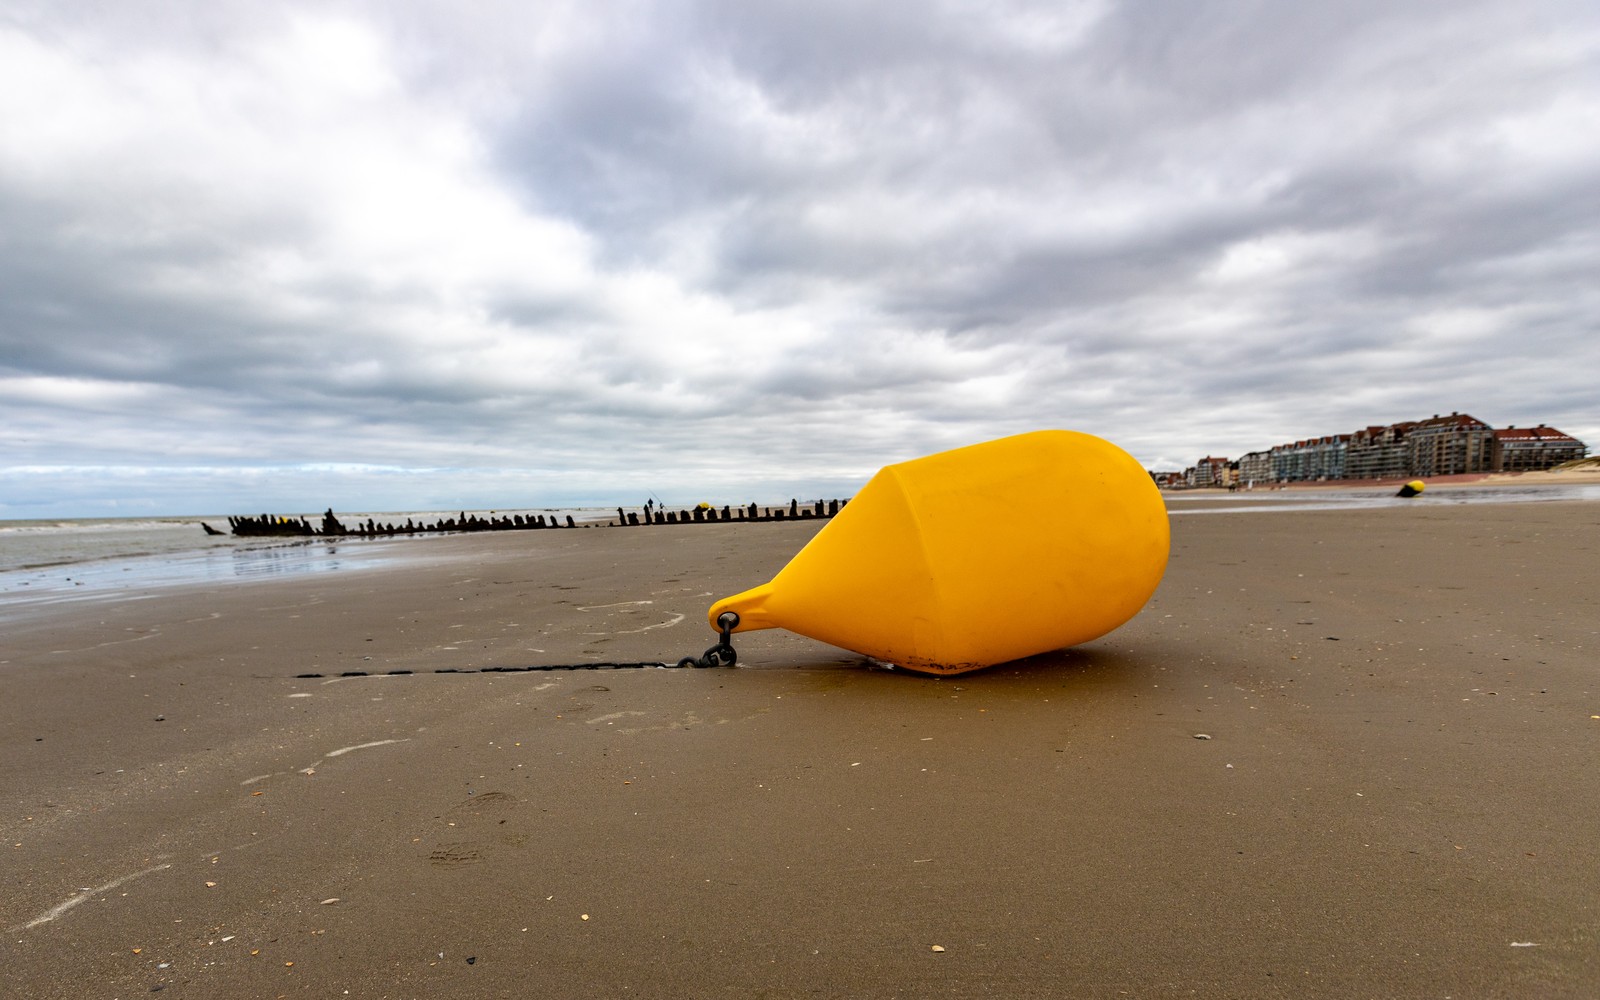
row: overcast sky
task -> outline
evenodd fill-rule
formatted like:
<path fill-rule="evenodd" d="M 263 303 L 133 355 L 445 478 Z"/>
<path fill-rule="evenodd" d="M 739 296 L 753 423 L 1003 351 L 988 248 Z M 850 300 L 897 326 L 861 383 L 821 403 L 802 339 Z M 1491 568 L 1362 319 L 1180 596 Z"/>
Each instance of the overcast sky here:
<path fill-rule="evenodd" d="M 982 2 L 836 0 L 688 2 L 309 2 L 0 0 L 0 518 L 275 511 L 533 507 L 577 502 L 732 501 L 846 495 L 885 463 L 1024 430 L 1062 426 L 1110 438 L 1152 469 L 1459 409 L 1496 426 L 1548 423 L 1600 446 L 1600 7 L 1591 0 Z"/>

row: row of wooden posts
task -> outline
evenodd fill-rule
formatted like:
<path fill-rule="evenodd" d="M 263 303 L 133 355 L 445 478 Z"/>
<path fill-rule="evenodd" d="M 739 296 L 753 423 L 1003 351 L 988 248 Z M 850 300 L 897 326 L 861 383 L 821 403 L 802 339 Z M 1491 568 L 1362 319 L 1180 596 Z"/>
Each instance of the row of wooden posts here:
<path fill-rule="evenodd" d="M 483 516 L 465 514 L 431 523 L 418 523 L 409 518 L 403 524 L 380 523 L 370 518 L 348 527 L 336 517 L 330 507 L 316 526 L 303 516 L 297 518 L 266 514 L 255 516 L 230 516 L 228 520 L 232 534 L 241 537 L 372 537 L 434 533 L 572 528 L 580 527 L 569 513 L 562 522 L 555 514 Z M 617 508 L 617 520 L 609 526 L 636 526 L 732 522 L 767 522 L 809 518 L 828 518 L 837 514 L 847 501 L 819 501 L 802 507 L 796 499 L 786 508 L 761 508 L 753 502 L 746 507 L 700 505 L 690 509 L 670 511 L 650 500 L 641 512 Z M 221 534 L 207 525 L 203 525 L 208 533 Z"/>
<path fill-rule="evenodd" d="M 233 535 L 244 537 L 371 537 L 456 532 L 515 530 L 531 530 L 578 527 L 572 516 L 566 516 L 564 525 L 555 515 L 521 515 L 480 517 L 463 512 L 457 517 L 446 518 L 430 523 L 416 522 L 409 518 L 402 524 L 377 522 L 371 518 L 348 527 L 336 517 L 330 509 L 323 516 L 319 526 L 314 526 L 303 517 L 297 519 L 264 514 L 257 517 L 228 517 Z"/>
<path fill-rule="evenodd" d="M 719 509 L 705 503 L 689 510 L 670 511 L 654 505 L 653 501 L 647 503 L 643 512 L 627 512 L 621 507 L 617 508 L 618 525 L 632 526 L 739 521 L 744 522 L 763 522 L 805 518 L 828 518 L 836 515 L 847 501 L 834 500 L 826 501 L 818 500 L 813 504 L 801 507 L 797 500 L 791 500 L 790 508 L 761 508 L 754 503 L 736 509 L 726 505 Z"/>

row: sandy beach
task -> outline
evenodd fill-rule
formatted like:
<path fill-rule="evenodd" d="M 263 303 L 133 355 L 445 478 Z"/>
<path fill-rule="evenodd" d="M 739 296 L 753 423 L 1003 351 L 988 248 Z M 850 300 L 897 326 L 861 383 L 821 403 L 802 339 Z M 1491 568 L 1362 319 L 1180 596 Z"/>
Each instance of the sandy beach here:
<path fill-rule="evenodd" d="M 221 997 L 1592 997 L 1600 987 L 1600 675 L 1600 503 L 1441 504 L 1411 507 L 1173 517 L 1173 558 L 1157 596 L 1133 622 L 1095 643 L 962 677 L 940 680 L 872 667 L 855 655 L 777 631 L 737 636 L 738 669 L 439 674 L 438 669 L 679 658 L 714 641 L 703 615 L 711 600 L 765 581 L 817 528 L 807 523 L 514 533 L 434 539 L 414 564 L 47 608 L 5 628 L 0 713 L 1 986 L 6 997 Z"/>

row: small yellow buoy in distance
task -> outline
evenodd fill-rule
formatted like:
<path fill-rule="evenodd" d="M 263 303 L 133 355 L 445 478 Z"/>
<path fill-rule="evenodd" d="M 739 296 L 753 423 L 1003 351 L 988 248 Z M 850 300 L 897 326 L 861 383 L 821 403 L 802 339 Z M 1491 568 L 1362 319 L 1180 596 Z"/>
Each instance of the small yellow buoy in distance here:
<path fill-rule="evenodd" d="M 956 674 L 1089 641 L 1123 624 L 1140 610 L 1160 583 L 1169 554 L 1170 532 L 1164 503 L 1149 474 L 1125 451 L 1097 436 L 1052 429 L 1012 436 L 882 468 L 770 582 L 714 603 L 707 616 L 713 627 L 725 611 L 739 614 L 738 631 L 779 627 L 921 673 Z"/>
<path fill-rule="evenodd" d="M 1402 485 L 1395 496 L 1406 498 L 1412 498 L 1422 494 L 1425 488 L 1425 483 L 1421 480 L 1413 480 Z"/>

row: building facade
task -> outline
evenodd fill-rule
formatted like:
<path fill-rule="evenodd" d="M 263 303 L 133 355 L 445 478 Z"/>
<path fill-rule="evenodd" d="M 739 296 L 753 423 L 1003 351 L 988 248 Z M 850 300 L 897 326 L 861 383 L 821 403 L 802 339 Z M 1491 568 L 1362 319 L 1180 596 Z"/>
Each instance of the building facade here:
<path fill-rule="evenodd" d="M 1364 428 L 1353 433 L 1307 439 L 1250 452 L 1235 462 L 1209 455 L 1184 473 L 1185 485 L 1200 487 L 1354 479 L 1395 479 L 1542 470 L 1588 456 L 1584 442 L 1546 425 L 1498 430 L 1468 414 L 1454 412 L 1450 415 Z"/>
<path fill-rule="evenodd" d="M 1253 451 L 1239 458 L 1237 462 L 1238 481 L 1245 486 L 1252 486 L 1257 483 L 1271 482 L 1275 479 L 1272 462 L 1272 453 L 1268 451 Z"/>
<path fill-rule="evenodd" d="M 1351 435 L 1332 435 L 1276 446 L 1269 453 L 1273 480 L 1280 482 L 1298 482 L 1346 478 L 1347 457 Z"/>
<path fill-rule="evenodd" d="M 1193 485 L 1198 488 L 1209 487 L 1223 487 L 1231 485 L 1230 462 L 1226 458 L 1208 456 L 1199 460 L 1194 468 Z"/>
<path fill-rule="evenodd" d="M 1404 422 L 1383 426 L 1369 426 L 1351 435 L 1346 456 L 1346 478 L 1358 479 L 1375 478 L 1402 478 L 1409 475 L 1407 437 L 1415 422 Z"/>
<path fill-rule="evenodd" d="M 1412 424 L 1406 438 L 1407 464 L 1405 475 L 1424 477 L 1494 472 L 1493 457 L 1494 432 L 1488 425 L 1468 415 L 1453 413 L 1447 417 L 1436 416 Z"/>
<path fill-rule="evenodd" d="M 1496 471 L 1509 472 L 1542 471 L 1564 463 L 1586 457 L 1587 449 L 1583 442 L 1560 431 L 1541 424 L 1532 428 L 1506 428 L 1493 431 L 1493 466 Z"/>

